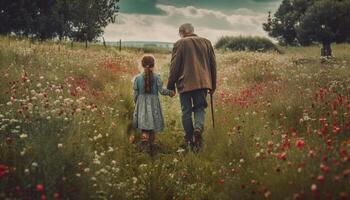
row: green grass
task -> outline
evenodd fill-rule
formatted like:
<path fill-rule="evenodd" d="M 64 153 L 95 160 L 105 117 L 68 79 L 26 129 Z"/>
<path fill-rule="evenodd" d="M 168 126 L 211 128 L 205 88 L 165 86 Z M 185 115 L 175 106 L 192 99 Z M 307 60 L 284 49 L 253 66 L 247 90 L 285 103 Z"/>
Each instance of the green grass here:
<path fill-rule="evenodd" d="M 127 49 L 120 52 L 115 47 L 92 46 L 85 50 L 84 44 L 77 44 L 72 48 L 67 44 L 59 44 L 52 42 L 30 44 L 28 40 L 11 39 L 0 37 L 0 69 L 3 77 L 0 81 L 0 89 L 3 94 L 0 98 L 0 165 L 6 165 L 10 170 L 0 180 L 0 198 L 22 199 L 26 197 L 38 199 L 44 194 L 49 200 L 59 193 L 61 199 L 256 199 L 291 199 L 298 196 L 308 199 L 329 194 L 336 199 L 349 194 L 348 176 L 345 171 L 349 169 L 349 97 L 350 58 L 347 54 L 350 45 L 334 45 L 335 58 L 325 63 L 320 63 L 318 47 L 296 48 L 283 48 L 285 54 L 242 52 L 217 52 L 219 86 L 214 98 L 217 129 L 212 129 L 209 109 L 207 113 L 204 148 L 198 153 L 178 151 L 183 139 L 179 98 L 160 97 L 166 122 L 166 131 L 157 135 L 157 154 L 152 157 L 140 151 L 138 144 L 129 144 L 128 135 L 136 130 L 130 129 L 134 106 L 132 94 L 132 77 L 138 73 L 139 62 L 145 50 Z M 165 83 L 169 70 L 170 53 L 156 51 L 157 68 Z M 295 144 L 297 140 L 305 140 L 305 146 L 299 150 Z M 43 184 L 46 189 L 43 193 L 36 191 L 36 184 Z M 311 192 L 311 184 L 317 185 L 318 192 Z M 323 117 L 328 123 L 328 132 L 324 130 Z M 286 153 L 286 160 L 277 158 L 282 153 Z M 323 183 L 316 179 L 321 175 L 326 178 Z M 320 168 L 321 164 L 328 167 L 330 171 Z M 333 134 L 333 129 L 338 127 L 340 131 Z M 321 88 L 325 96 L 320 95 Z"/>

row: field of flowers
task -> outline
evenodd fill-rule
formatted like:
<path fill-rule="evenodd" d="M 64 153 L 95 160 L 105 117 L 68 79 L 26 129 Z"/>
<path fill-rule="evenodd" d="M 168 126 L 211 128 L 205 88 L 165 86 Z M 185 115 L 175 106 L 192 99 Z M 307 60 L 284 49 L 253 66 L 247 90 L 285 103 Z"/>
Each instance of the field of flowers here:
<path fill-rule="evenodd" d="M 318 47 L 284 49 L 286 54 L 241 52 L 237 53 L 217 52 L 219 88 L 215 95 L 215 110 L 218 128 L 212 130 L 210 115 L 208 111 L 204 147 L 199 153 L 185 152 L 177 147 L 182 143 L 183 132 L 181 124 L 178 98 L 161 97 L 166 123 L 166 131 L 158 135 L 156 155 L 152 156 L 140 151 L 137 144 L 129 144 L 128 135 L 134 131 L 130 126 L 133 111 L 132 88 L 132 79 L 139 71 L 139 61 L 144 52 L 130 49 L 119 52 L 113 47 L 92 46 L 88 49 L 50 42 L 33 44 L 26 40 L 0 38 L 0 89 L 1 93 L 0 100 L 0 199 L 182 199 L 186 200 L 217 199 L 350 199 L 350 66 L 349 45 L 334 45 L 335 59 L 320 62 Z M 157 67 L 166 83 L 170 54 L 156 53 Z"/>

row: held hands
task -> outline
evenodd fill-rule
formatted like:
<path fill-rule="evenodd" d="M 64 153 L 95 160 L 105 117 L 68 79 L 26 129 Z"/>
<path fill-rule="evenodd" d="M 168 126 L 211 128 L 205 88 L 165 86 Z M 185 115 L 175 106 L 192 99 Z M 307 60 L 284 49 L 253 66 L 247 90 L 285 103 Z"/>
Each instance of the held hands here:
<path fill-rule="evenodd" d="M 172 91 L 172 94 L 171 92 L 170 97 L 172 97 L 176 96 L 176 91 Z"/>

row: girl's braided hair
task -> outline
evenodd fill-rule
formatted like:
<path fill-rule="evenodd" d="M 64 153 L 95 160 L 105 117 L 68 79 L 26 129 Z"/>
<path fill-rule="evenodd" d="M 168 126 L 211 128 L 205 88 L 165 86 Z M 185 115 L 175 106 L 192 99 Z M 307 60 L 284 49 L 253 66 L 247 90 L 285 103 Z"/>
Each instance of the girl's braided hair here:
<path fill-rule="evenodd" d="M 153 56 L 144 56 L 142 59 L 142 65 L 144 69 L 145 74 L 144 81 L 144 87 L 145 93 L 151 94 L 150 93 L 152 92 L 153 78 L 153 71 L 151 70 L 155 65 L 155 60 Z"/>

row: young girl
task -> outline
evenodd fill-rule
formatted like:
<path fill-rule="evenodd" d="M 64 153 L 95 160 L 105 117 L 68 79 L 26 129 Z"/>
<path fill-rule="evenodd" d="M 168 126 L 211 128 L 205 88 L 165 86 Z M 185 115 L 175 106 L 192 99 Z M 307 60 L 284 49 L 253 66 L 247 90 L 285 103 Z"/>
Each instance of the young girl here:
<path fill-rule="evenodd" d="M 163 131 L 164 127 L 164 121 L 161 106 L 159 99 L 158 94 L 171 96 L 171 97 L 175 96 L 175 92 L 163 88 L 163 84 L 161 78 L 159 74 L 153 72 L 155 64 L 155 58 L 151 55 L 145 55 L 142 59 L 142 65 L 144 72 L 135 77 L 133 89 L 134 89 L 134 95 L 135 109 L 133 117 L 133 124 L 134 128 L 140 129 L 142 132 L 141 140 L 142 144 L 147 144 L 148 140 L 152 151 L 152 146 L 154 142 L 155 138 L 155 133 Z M 131 136 L 130 140 L 133 142 L 135 136 Z"/>

